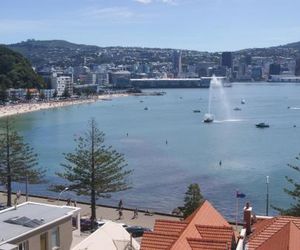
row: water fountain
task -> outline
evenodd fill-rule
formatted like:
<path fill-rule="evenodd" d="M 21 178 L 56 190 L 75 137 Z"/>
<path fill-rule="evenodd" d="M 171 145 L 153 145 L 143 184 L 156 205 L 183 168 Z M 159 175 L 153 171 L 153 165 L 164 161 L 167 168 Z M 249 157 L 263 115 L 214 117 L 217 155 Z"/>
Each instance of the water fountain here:
<path fill-rule="evenodd" d="M 227 99 L 226 93 L 225 93 L 223 84 L 221 78 L 216 77 L 214 74 L 210 82 L 209 92 L 208 107 L 208 112 L 204 115 L 204 119 L 203 122 L 208 123 L 209 123 L 213 122 L 215 118 L 211 110 L 213 96 L 214 94 L 217 95 L 221 102 L 223 107 L 225 108 L 225 119 L 227 119 L 227 120 L 231 117 L 229 103 Z"/>

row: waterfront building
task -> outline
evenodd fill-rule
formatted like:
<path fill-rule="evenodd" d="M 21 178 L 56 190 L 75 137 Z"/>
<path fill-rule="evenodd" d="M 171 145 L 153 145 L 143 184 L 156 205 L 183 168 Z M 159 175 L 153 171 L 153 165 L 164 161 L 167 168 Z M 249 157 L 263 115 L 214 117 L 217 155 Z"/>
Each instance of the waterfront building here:
<path fill-rule="evenodd" d="M 35 250 L 39 249 L 44 250 L 50 249 L 69 250 L 72 244 L 73 234 L 80 235 L 80 208 L 68 206 L 60 206 L 31 202 L 26 202 L 19 205 L 5 209 L 0 212 L 0 250 Z M 73 230 L 72 223 L 72 217 L 75 217 L 77 222 L 78 227 Z"/>
<path fill-rule="evenodd" d="M 109 77 L 107 72 L 98 72 L 100 73 L 96 73 L 96 84 L 100 85 L 101 86 L 107 85 L 109 82 Z"/>
<path fill-rule="evenodd" d="M 149 78 L 145 79 L 130 79 L 130 85 L 137 88 L 189 88 L 208 88 L 209 86 L 210 80 L 208 81 L 202 79 L 204 78 L 164 78 L 158 79 L 152 78 Z"/>
<path fill-rule="evenodd" d="M 300 58 L 298 58 L 296 59 L 295 74 L 296 76 L 300 76 Z"/>
<path fill-rule="evenodd" d="M 130 86 L 130 79 L 131 73 L 128 71 L 123 70 L 121 71 L 111 72 L 110 75 L 110 85 L 111 83 L 113 87 L 118 88 L 126 88 Z"/>
<path fill-rule="evenodd" d="M 173 70 L 174 76 L 178 78 L 179 77 L 181 76 L 182 72 L 182 52 L 180 51 L 174 51 L 173 58 Z"/>
<path fill-rule="evenodd" d="M 47 98 L 48 100 L 52 98 L 53 98 L 54 92 L 55 94 L 55 89 L 41 89 L 40 92 L 44 94 L 46 100 Z"/>
<path fill-rule="evenodd" d="M 7 94 L 10 99 L 21 100 L 23 100 L 25 98 L 27 91 L 27 90 L 22 88 L 16 89 L 11 88 L 7 90 Z"/>
<path fill-rule="evenodd" d="M 223 52 L 221 56 L 221 66 L 228 67 L 228 68 L 232 68 L 233 57 L 232 56 L 232 52 Z"/>
<path fill-rule="evenodd" d="M 281 71 L 281 65 L 276 63 L 272 63 L 271 65 L 270 63 L 269 70 L 269 75 L 280 75 Z"/>
<path fill-rule="evenodd" d="M 253 66 L 251 69 L 251 78 L 256 81 L 260 81 L 262 78 L 262 68 L 259 66 Z"/>
<path fill-rule="evenodd" d="M 88 73 L 85 79 L 85 84 L 96 84 L 97 79 L 97 75 L 94 73 Z"/>
<path fill-rule="evenodd" d="M 70 95 L 73 95 L 73 84 L 72 79 L 70 76 L 66 76 L 64 75 L 58 76 L 57 74 L 53 74 L 51 78 L 51 88 L 56 90 L 57 92 L 57 96 L 62 96 L 65 90 L 66 89 Z"/>

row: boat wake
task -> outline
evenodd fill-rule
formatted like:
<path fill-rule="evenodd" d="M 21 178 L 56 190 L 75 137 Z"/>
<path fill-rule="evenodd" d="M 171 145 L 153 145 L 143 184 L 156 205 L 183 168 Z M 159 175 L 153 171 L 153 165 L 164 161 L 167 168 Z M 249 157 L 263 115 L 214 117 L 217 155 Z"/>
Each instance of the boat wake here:
<path fill-rule="evenodd" d="M 296 110 L 300 110 L 300 107 L 291 107 L 288 109 Z"/>
<path fill-rule="evenodd" d="M 239 119 L 226 119 L 224 120 L 214 120 L 214 123 L 220 123 L 235 122 L 241 122 L 245 120 Z"/>

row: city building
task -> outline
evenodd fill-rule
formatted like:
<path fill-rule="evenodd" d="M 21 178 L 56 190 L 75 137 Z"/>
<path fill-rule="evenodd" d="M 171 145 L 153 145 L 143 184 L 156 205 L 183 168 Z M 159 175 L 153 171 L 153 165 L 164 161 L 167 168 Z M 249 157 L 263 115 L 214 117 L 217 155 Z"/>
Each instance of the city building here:
<path fill-rule="evenodd" d="M 178 78 L 181 77 L 182 71 L 182 52 L 180 51 L 174 51 L 173 58 L 173 70 L 174 76 Z"/>
<path fill-rule="evenodd" d="M 109 76 L 110 76 L 110 85 L 111 83 L 113 87 L 118 88 L 125 88 L 129 87 L 130 83 L 130 79 L 131 73 L 128 71 L 122 70 L 124 71 L 121 71 L 111 72 Z"/>
<path fill-rule="evenodd" d="M 181 88 L 179 87 L 186 88 L 208 88 L 210 83 L 210 79 L 209 81 L 205 80 L 207 79 L 203 80 L 203 78 L 161 78 L 159 79 L 148 78 L 144 79 L 130 79 L 130 85 L 137 88 Z"/>
<path fill-rule="evenodd" d="M 272 63 L 271 65 L 270 63 L 269 70 L 269 75 L 280 75 L 281 71 L 281 65 L 276 63 Z"/>
<path fill-rule="evenodd" d="M 300 76 L 300 58 L 297 58 L 296 61 L 295 70 L 295 74 L 296 76 Z"/>
<path fill-rule="evenodd" d="M 51 78 L 51 88 L 56 90 L 57 92 L 57 96 L 62 96 L 65 90 L 67 90 L 70 95 L 73 95 L 73 85 L 72 78 L 69 76 L 63 76 L 65 75 L 58 76 L 55 72 Z"/>
<path fill-rule="evenodd" d="M 0 211 L 0 250 L 35 250 L 39 249 L 44 250 L 70 250 L 73 237 L 73 233 L 80 234 L 80 225 L 79 221 L 80 215 L 80 208 L 68 206 L 60 206 L 31 202 L 25 202 L 15 207 L 11 207 L 4 210 Z M 72 217 L 76 217 L 78 227 L 73 232 L 72 221 Z"/>
<path fill-rule="evenodd" d="M 41 88 L 40 93 L 43 93 L 45 97 L 45 99 L 49 99 L 48 100 L 52 98 L 53 98 L 53 97 L 55 93 L 55 89 L 42 89 Z"/>
<path fill-rule="evenodd" d="M 232 56 L 232 52 L 223 52 L 221 56 L 221 66 L 228 67 L 228 68 L 232 68 L 233 57 Z"/>
<path fill-rule="evenodd" d="M 251 77 L 254 81 L 258 81 L 262 80 L 262 67 L 258 66 L 253 66 L 251 69 Z"/>
<path fill-rule="evenodd" d="M 10 99 L 16 99 L 20 100 L 25 99 L 25 98 L 27 91 L 27 90 L 22 88 L 16 89 L 11 88 L 7 90 L 7 94 Z"/>

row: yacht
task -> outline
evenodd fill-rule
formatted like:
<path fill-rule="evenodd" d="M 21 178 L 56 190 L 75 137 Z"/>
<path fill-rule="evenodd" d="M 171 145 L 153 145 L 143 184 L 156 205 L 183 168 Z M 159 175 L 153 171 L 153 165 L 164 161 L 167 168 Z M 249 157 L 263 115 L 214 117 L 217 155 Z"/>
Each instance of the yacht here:
<path fill-rule="evenodd" d="M 267 124 L 263 122 L 261 123 L 256 124 L 256 127 L 259 128 L 266 128 L 270 127 L 269 124 Z"/>

